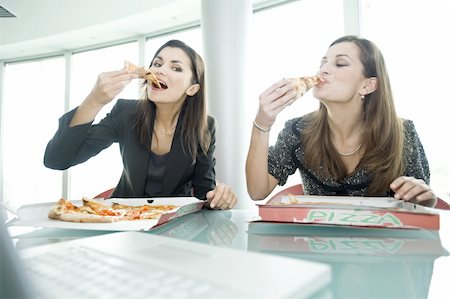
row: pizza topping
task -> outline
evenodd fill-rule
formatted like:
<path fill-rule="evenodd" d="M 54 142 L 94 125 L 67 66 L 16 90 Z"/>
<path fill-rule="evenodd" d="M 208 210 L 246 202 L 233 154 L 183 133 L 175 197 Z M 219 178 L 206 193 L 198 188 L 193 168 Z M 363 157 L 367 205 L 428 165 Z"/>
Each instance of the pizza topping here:
<path fill-rule="evenodd" d="M 322 82 L 322 80 L 319 76 L 315 76 L 300 77 L 287 79 L 292 82 L 297 93 L 296 98 L 297 99 L 304 95 L 304 94 L 312 88 L 318 85 Z"/>
<path fill-rule="evenodd" d="M 130 72 L 134 72 L 134 73 L 138 74 L 139 78 L 146 80 L 153 86 L 158 87 L 156 88 L 161 88 L 167 89 L 167 85 L 165 88 L 161 86 L 161 85 L 155 74 L 154 74 L 148 69 L 143 66 L 138 67 L 138 66 L 127 60 L 125 60 L 124 63 L 125 65 L 125 69 Z"/>
<path fill-rule="evenodd" d="M 155 219 L 159 218 L 164 213 L 175 209 L 178 207 L 174 205 L 152 205 L 148 204 L 136 206 L 115 203 L 109 204 L 104 202 L 86 198 L 84 197 L 82 201 L 83 205 L 79 207 L 65 199 L 60 199 L 52 209 L 48 213 L 48 217 L 52 219 L 56 219 L 64 221 L 77 222 L 110 222 L 130 220 Z"/>

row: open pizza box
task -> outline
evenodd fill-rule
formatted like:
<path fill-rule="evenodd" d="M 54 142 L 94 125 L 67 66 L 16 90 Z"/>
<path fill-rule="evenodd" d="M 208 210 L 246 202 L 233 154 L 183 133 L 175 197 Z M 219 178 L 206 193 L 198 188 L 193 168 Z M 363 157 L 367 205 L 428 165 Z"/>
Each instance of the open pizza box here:
<path fill-rule="evenodd" d="M 439 210 L 408 202 L 406 202 L 387 197 L 366 197 L 332 196 L 291 195 L 270 200 L 265 204 L 258 204 L 259 216 L 252 221 L 258 221 L 278 223 L 293 223 L 307 225 L 324 225 L 375 228 L 425 229 L 432 230 L 439 230 L 440 226 Z"/>
<path fill-rule="evenodd" d="M 10 223 L 10 225 L 19 226 L 28 226 L 50 228 L 56 228 L 86 230 L 123 231 L 147 231 L 164 224 L 174 219 L 200 210 L 203 206 L 205 202 L 194 197 L 166 197 L 162 198 L 113 198 L 102 201 L 107 204 L 115 202 L 119 204 L 140 206 L 141 205 L 172 205 L 177 206 L 175 209 L 165 212 L 157 219 L 121 221 L 109 223 L 87 223 L 67 222 L 48 218 L 48 212 L 54 206 L 56 202 L 26 205 L 19 208 L 17 212 L 18 218 Z M 82 206 L 82 200 L 77 201 L 71 201 L 74 205 Z"/>

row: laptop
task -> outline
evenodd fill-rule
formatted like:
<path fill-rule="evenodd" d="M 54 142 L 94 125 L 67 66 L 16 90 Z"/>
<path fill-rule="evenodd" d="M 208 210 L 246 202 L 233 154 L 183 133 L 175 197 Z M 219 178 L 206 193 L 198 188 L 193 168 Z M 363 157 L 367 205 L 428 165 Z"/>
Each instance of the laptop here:
<path fill-rule="evenodd" d="M 322 293 L 331 280 L 331 268 L 325 264 L 265 254 L 248 252 L 230 248 L 219 247 L 140 232 L 118 232 L 34 247 L 16 251 L 13 246 L 4 222 L 1 220 L 1 298 L 147 298 L 310 298 Z"/>

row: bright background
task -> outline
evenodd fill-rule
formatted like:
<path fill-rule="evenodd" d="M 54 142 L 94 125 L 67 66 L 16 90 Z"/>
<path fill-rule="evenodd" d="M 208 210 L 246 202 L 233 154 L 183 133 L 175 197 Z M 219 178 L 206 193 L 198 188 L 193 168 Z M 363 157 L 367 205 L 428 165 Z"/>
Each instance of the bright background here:
<path fill-rule="evenodd" d="M 283 77 L 311 75 L 316 72 L 321 58 L 332 41 L 345 34 L 359 32 L 362 36 L 375 42 L 383 52 L 387 63 L 396 102 L 400 116 L 414 120 L 429 160 L 431 171 L 431 186 L 443 198 L 448 200 L 450 189 L 449 123 L 447 103 L 449 99 L 445 88 L 450 64 L 447 57 L 450 52 L 447 39 L 450 22 L 447 17 L 450 10 L 449 0 L 421 0 L 401 1 L 379 0 L 344 1 L 332 0 L 300 0 L 270 6 L 254 11 L 251 39 L 252 48 L 250 70 L 252 81 L 248 82 L 250 97 L 242 100 L 246 111 L 244 123 L 252 124 L 258 105 L 258 95 L 270 85 Z M 85 163 L 64 172 L 47 169 L 42 163 L 45 146 L 57 128 L 57 120 L 64 112 L 76 107 L 91 90 L 99 73 L 122 68 L 124 59 L 148 65 L 156 49 L 167 40 L 174 38 L 182 39 L 203 55 L 202 34 L 200 26 L 191 26 L 186 30 L 168 28 L 166 33 L 138 38 L 134 41 L 116 44 L 88 51 L 77 49 L 57 53 L 51 57 L 5 62 L 2 81 L 1 112 L 1 199 L 8 205 L 14 208 L 24 204 L 53 201 L 66 192 L 71 200 L 84 196 L 93 196 L 117 184 L 121 171 L 121 162 L 118 146 L 114 145 Z M 275 141 L 277 134 L 287 119 L 302 115 L 317 108 L 318 101 L 307 95 L 280 114 L 271 133 L 271 144 Z M 138 82 L 134 82 L 121 94 L 119 98 L 137 98 L 139 93 Z M 298 173 L 290 177 L 285 187 L 300 182 Z M 97 121 L 109 111 L 113 103 L 101 112 Z M 245 156 L 248 148 L 248 142 L 239 149 Z M 235 134 L 248 134 L 244 130 Z M 348 11 L 357 11 L 355 23 L 355 14 Z"/>

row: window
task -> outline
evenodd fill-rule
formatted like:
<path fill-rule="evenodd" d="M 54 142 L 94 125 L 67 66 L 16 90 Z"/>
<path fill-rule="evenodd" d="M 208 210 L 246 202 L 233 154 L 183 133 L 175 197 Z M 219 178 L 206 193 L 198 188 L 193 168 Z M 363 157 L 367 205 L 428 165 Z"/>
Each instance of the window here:
<path fill-rule="evenodd" d="M 72 61 L 72 72 L 70 106 L 72 109 L 79 105 L 89 93 L 95 84 L 98 76 L 102 72 L 111 71 L 121 69 L 124 65 L 124 60 L 129 60 L 137 64 L 138 58 L 138 49 L 137 42 L 133 42 L 116 46 L 74 54 Z M 83 196 L 92 197 L 105 190 L 116 186 L 120 178 L 122 171 L 122 164 L 118 144 L 113 144 L 112 146 L 104 150 L 96 156 L 86 162 L 70 168 L 69 198 L 74 200 L 79 199 Z M 118 97 L 129 99 L 137 99 L 139 92 L 138 80 L 133 80 Z M 100 121 L 112 108 L 115 102 L 115 100 L 104 107 L 97 116 L 95 122 Z"/>
<path fill-rule="evenodd" d="M 259 106 L 259 95 L 271 85 L 283 78 L 313 75 L 318 71 L 321 59 L 331 42 L 344 34 L 344 22 L 342 1 L 326 0 L 319 1 L 311 0 L 297 1 L 259 12 L 254 14 L 254 43 L 251 62 L 253 66 L 248 70 L 253 79 L 250 83 L 252 96 L 246 102 L 248 114 L 247 124 L 251 124 Z M 270 144 L 274 144 L 278 134 L 284 126 L 286 120 L 301 116 L 318 108 L 318 102 L 309 92 L 279 114 L 272 128 L 270 136 Z M 289 177 L 285 187 L 301 182 L 299 172 Z M 279 191 L 279 187 L 274 189 L 273 194 Z"/>
<path fill-rule="evenodd" d="M 408 1 L 406 10 L 403 2 L 399 1 L 379 0 L 361 0 L 361 35 L 375 42 L 384 54 L 390 77 L 398 114 L 402 117 L 413 120 L 425 150 L 430 165 L 431 175 L 431 186 L 438 195 L 447 200 L 450 192 L 450 161 L 448 135 L 450 127 L 448 116 L 448 111 L 442 103 L 447 100 L 445 87 L 448 79 L 447 72 L 450 67 L 447 57 L 450 49 L 446 38 L 450 24 L 447 14 L 450 10 L 450 2 L 445 0 L 425 1 Z M 401 27 L 399 23 L 399 12 L 401 12 Z"/>
<path fill-rule="evenodd" d="M 150 65 L 151 61 L 150 61 L 157 50 L 161 46 L 168 41 L 172 39 L 177 39 L 185 43 L 196 51 L 199 55 L 203 57 L 203 53 L 202 32 L 199 26 L 195 28 L 166 35 L 160 36 L 153 38 L 147 40 L 146 45 L 146 49 L 145 56 L 146 66 Z"/>
<path fill-rule="evenodd" d="M 47 143 L 57 129 L 58 118 L 64 111 L 64 97 L 65 63 L 62 57 L 27 62 L 10 64 L 5 66 L 3 103 L 2 101 L 2 132 L 3 150 L 2 154 L 3 168 L 3 201 L 16 208 L 22 205 L 40 202 L 48 202 L 59 198 L 61 194 L 62 173 L 45 168 L 43 164 L 43 157 Z"/>

